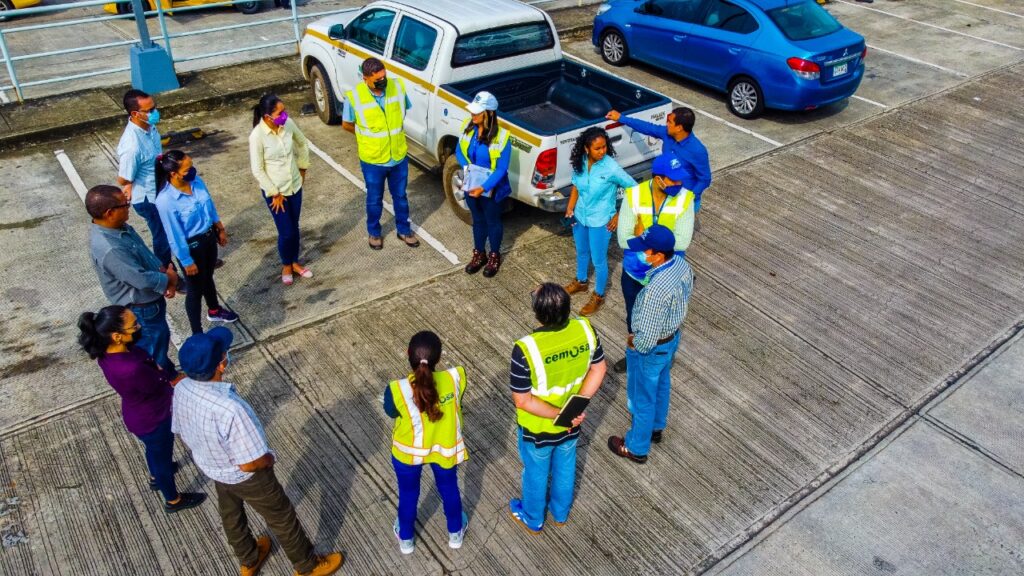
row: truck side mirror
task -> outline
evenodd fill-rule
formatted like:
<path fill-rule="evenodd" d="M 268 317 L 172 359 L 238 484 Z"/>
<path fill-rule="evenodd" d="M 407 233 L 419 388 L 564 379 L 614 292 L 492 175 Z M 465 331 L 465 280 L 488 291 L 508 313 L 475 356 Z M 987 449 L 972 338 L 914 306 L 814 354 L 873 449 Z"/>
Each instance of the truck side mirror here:
<path fill-rule="evenodd" d="M 344 40 L 344 34 L 345 24 L 335 24 L 329 28 L 328 35 L 330 39 L 335 40 Z"/>

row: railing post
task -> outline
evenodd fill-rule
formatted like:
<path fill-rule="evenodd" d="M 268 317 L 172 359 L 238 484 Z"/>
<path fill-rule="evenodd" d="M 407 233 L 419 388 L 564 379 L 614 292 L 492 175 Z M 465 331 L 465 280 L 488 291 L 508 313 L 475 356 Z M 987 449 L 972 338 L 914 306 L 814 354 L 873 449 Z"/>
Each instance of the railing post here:
<path fill-rule="evenodd" d="M 0 29 L 0 50 L 5 61 L 6 67 L 17 97 L 19 103 L 23 103 L 23 95 L 18 81 L 16 75 L 13 63 L 9 52 L 4 34 L 2 29 Z"/>
<path fill-rule="evenodd" d="M 174 59 L 171 44 L 171 39 L 167 27 L 165 13 L 162 6 L 162 1 L 156 0 L 156 5 L 161 32 L 164 40 L 164 47 L 173 65 Z"/>
<path fill-rule="evenodd" d="M 146 22 L 145 9 L 142 0 L 131 0 L 134 18 L 138 29 L 141 47 L 144 50 L 150 49 L 153 45 Z"/>
<path fill-rule="evenodd" d="M 145 19 L 145 10 L 143 6 L 143 0 L 131 0 L 137 25 L 139 30 L 140 44 L 130 47 L 130 57 L 132 86 L 136 88 L 152 94 L 180 88 L 174 69 L 173 62 L 167 51 L 152 42 Z M 147 8 L 150 0 L 146 0 Z M 153 0 L 154 3 L 162 0 Z"/>
<path fill-rule="evenodd" d="M 297 0 L 290 0 L 290 5 L 293 24 L 294 31 L 296 42 L 296 49 L 298 54 L 301 39 L 300 30 L 298 21 L 297 4 Z"/>

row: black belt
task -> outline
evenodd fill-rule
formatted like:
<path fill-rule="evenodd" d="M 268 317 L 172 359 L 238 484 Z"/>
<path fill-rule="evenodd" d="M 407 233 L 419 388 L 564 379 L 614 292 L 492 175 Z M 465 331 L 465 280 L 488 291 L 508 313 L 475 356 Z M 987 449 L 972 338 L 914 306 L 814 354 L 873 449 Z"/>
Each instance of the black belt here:
<path fill-rule="evenodd" d="M 215 230 L 213 226 L 212 226 L 204 232 L 192 237 L 188 238 L 187 242 L 190 248 L 198 248 L 200 243 L 201 242 L 209 238 L 213 238 L 215 235 Z"/>
<path fill-rule="evenodd" d="M 656 342 L 656 345 L 660 345 L 665 344 L 673 340 L 676 336 L 678 332 L 678 329 L 668 336 L 664 338 L 660 339 Z"/>

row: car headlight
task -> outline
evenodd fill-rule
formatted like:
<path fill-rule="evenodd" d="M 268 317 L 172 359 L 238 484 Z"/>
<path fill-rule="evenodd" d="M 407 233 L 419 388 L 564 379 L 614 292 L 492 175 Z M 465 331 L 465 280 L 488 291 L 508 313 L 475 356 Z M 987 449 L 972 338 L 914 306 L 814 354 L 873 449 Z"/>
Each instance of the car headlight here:
<path fill-rule="evenodd" d="M 600 15 L 610 10 L 612 8 L 611 7 L 610 3 L 602 3 L 598 8 L 597 15 Z"/>

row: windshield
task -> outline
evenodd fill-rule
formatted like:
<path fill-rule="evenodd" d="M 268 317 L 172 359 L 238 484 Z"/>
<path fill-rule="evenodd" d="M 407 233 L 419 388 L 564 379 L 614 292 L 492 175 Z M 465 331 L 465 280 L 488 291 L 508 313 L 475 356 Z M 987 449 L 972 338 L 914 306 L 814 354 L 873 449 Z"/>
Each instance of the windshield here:
<path fill-rule="evenodd" d="M 452 66 L 456 67 L 509 57 L 552 48 L 554 44 L 554 39 L 550 26 L 545 21 L 482 31 L 462 36 L 456 40 L 452 60 Z"/>
<path fill-rule="evenodd" d="M 769 16 L 788 38 L 796 41 L 816 38 L 828 35 L 843 28 L 827 11 L 813 2 L 805 2 L 803 3 L 774 9 L 767 12 Z"/>

